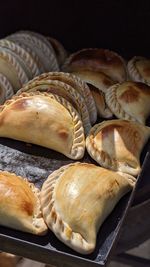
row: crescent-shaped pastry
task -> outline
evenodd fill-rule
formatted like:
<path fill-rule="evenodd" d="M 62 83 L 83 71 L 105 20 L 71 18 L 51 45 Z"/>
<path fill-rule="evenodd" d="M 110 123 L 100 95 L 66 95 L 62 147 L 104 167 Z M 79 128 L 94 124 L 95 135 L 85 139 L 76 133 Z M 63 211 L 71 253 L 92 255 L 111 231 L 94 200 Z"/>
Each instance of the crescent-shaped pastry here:
<path fill-rule="evenodd" d="M 60 81 L 65 83 L 71 86 L 72 87 L 83 96 L 84 99 L 88 109 L 91 123 L 93 124 L 96 122 L 97 118 L 97 112 L 94 100 L 90 91 L 90 90 L 85 82 L 75 75 L 69 73 L 59 72 L 47 72 L 49 73 L 44 73 L 36 77 L 32 80 L 27 83 L 30 84 L 34 82 L 34 81 L 51 80 Z M 22 92 L 22 90 L 19 91 Z"/>
<path fill-rule="evenodd" d="M 107 91 L 105 95 L 106 102 L 112 113 L 116 115 L 116 117 L 123 119 L 131 120 L 144 124 L 146 120 L 150 114 L 150 87 L 147 85 L 143 83 L 135 82 L 127 82 L 120 84 L 116 84 L 110 87 Z"/>
<path fill-rule="evenodd" d="M 25 179 L 12 173 L 4 171 L 0 171 L 0 225 L 12 228 L 18 230 L 38 235 L 44 235 L 47 231 L 47 227 L 42 216 L 41 210 L 40 199 L 40 192 L 34 185 L 30 183 Z"/>
<path fill-rule="evenodd" d="M 0 107 L 0 136 L 14 139 L 43 146 L 57 151 L 65 155 L 70 158 L 75 159 L 79 159 L 83 157 L 85 148 L 84 132 L 81 119 L 77 112 L 68 101 L 61 97 L 54 95 L 46 93 L 36 92 L 32 92 L 28 93 L 23 93 L 19 96 L 15 96 L 10 100 L 6 101 L 4 105 Z"/>
<path fill-rule="evenodd" d="M 46 38 L 42 35 L 38 33 L 29 31 L 19 31 L 21 32 L 17 32 L 9 36 L 14 38 L 15 39 L 13 40 L 18 39 L 22 41 L 26 44 L 27 43 L 31 45 L 33 51 L 34 50 L 35 50 L 38 56 L 44 67 L 44 70 L 47 71 L 59 71 L 59 68 L 57 60 L 53 49 L 51 45 Z"/>
<path fill-rule="evenodd" d="M 35 61 L 29 53 L 24 49 L 23 48 L 12 41 L 10 41 L 6 39 L 1 39 L 0 42 L 0 47 L 6 48 L 15 53 L 21 60 L 24 64 L 28 70 L 29 75 L 30 79 L 40 74 L 39 73 L 38 67 Z"/>
<path fill-rule="evenodd" d="M 113 80 L 118 82 L 122 82 L 126 80 L 127 79 L 126 66 L 125 62 L 121 56 L 114 52 L 106 49 L 90 48 L 86 49 L 83 49 L 72 54 L 67 58 L 62 68 L 65 71 L 71 72 L 83 70 L 89 70 L 103 73 L 110 77 Z"/>
<path fill-rule="evenodd" d="M 60 81 L 50 80 L 42 80 L 40 81 L 36 81 L 30 82 L 24 85 L 21 90 L 18 91 L 18 95 L 23 92 L 43 91 L 46 92 L 56 94 L 59 96 L 61 96 L 71 103 L 81 116 L 83 122 L 84 130 L 85 128 L 85 133 L 88 133 L 91 127 L 91 125 L 88 110 L 85 102 L 84 99 L 81 94 L 80 94 L 71 86 L 67 84 Z"/>
<path fill-rule="evenodd" d="M 150 135 L 150 128 L 134 122 L 123 120 L 111 120 L 109 121 L 105 121 L 101 123 L 95 125 L 91 130 L 86 140 L 86 147 L 88 152 L 93 159 L 102 166 L 116 171 L 120 171 L 136 176 L 139 174 L 141 169 L 140 164 L 140 155 L 144 146 L 148 140 Z"/>
<path fill-rule="evenodd" d="M 87 86 L 89 87 L 95 101 L 97 109 L 98 115 L 103 118 L 111 118 L 113 115 L 109 108 L 108 107 L 105 100 L 105 96 L 104 94 L 110 86 L 114 84 L 114 81 L 113 81 L 106 75 L 104 73 L 86 70 L 75 72 L 72 73 L 78 76 L 89 85 Z"/>
<path fill-rule="evenodd" d="M 129 61 L 127 67 L 130 79 L 134 81 L 146 83 L 146 84 L 150 85 L 150 60 L 146 58 L 138 56 L 135 56 Z"/>
<path fill-rule="evenodd" d="M 48 36 L 46 37 L 48 41 L 49 41 L 53 48 L 59 65 L 60 67 L 64 62 L 67 57 L 67 52 L 62 44 L 63 43 L 61 43 L 56 39 Z"/>
<path fill-rule="evenodd" d="M 89 254 L 95 249 L 97 233 L 105 219 L 110 214 L 121 197 L 131 190 L 135 183 L 135 178 L 127 174 L 114 172 L 91 164 L 83 163 L 77 163 L 75 164 L 70 164 L 62 167 L 51 174 L 44 183 L 41 192 L 41 205 L 44 219 L 48 226 L 61 241 L 78 252 L 84 254 Z"/>
<path fill-rule="evenodd" d="M 14 93 L 13 88 L 9 81 L 4 75 L 0 73 L 0 104 L 3 104 L 7 99 L 11 98 Z"/>
<path fill-rule="evenodd" d="M 0 48 L 0 73 L 3 75 L 8 79 L 12 86 L 14 91 L 17 91 L 24 83 L 28 82 L 28 78 L 24 70 L 20 64 L 12 54 L 11 52 L 3 48 Z"/>

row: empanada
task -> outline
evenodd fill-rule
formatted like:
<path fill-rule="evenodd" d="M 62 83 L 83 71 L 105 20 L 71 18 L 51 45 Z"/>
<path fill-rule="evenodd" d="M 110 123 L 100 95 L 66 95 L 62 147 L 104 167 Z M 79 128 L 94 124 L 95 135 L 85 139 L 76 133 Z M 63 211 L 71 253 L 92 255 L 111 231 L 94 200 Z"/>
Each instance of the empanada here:
<path fill-rule="evenodd" d="M 97 118 L 97 112 L 94 100 L 90 91 L 86 83 L 76 76 L 72 74 L 68 73 L 60 72 L 47 72 L 49 73 L 44 73 L 36 77 L 32 80 L 28 82 L 28 85 L 31 84 L 36 81 L 47 81 L 49 80 L 60 81 L 69 85 L 75 89 L 84 99 L 88 110 L 89 112 L 90 120 L 92 124 L 96 122 Z M 20 92 L 21 92 L 25 89 L 21 89 Z"/>
<path fill-rule="evenodd" d="M 90 253 L 95 249 L 97 232 L 108 215 L 111 213 L 115 206 L 122 196 L 132 189 L 135 183 L 135 178 L 127 174 L 114 172 L 91 164 L 83 163 L 78 163 L 74 164 L 70 164 L 62 167 L 51 174 L 44 183 L 41 192 L 41 205 L 44 219 L 50 229 L 54 232 L 57 237 L 67 245 L 80 253 L 86 254 Z"/>
<path fill-rule="evenodd" d="M 59 96 L 61 96 L 71 103 L 81 116 L 83 122 L 84 130 L 85 128 L 85 133 L 88 133 L 91 127 L 91 125 L 88 110 L 85 102 L 84 99 L 81 94 L 78 93 L 74 88 L 67 84 L 60 81 L 50 80 L 42 80 L 40 81 L 36 81 L 30 82 L 23 86 L 21 90 L 18 91 L 18 95 L 23 92 L 29 92 L 38 91 L 56 94 Z"/>
<path fill-rule="evenodd" d="M 86 49 L 83 49 L 72 54 L 67 58 L 62 68 L 64 71 L 73 72 L 83 70 L 89 70 L 103 73 L 110 77 L 113 80 L 118 82 L 122 82 L 126 80 L 127 78 L 126 66 L 125 62 L 121 56 L 114 52 L 106 49 L 90 48 Z"/>
<path fill-rule="evenodd" d="M 67 57 L 67 52 L 62 44 L 63 43 L 60 43 L 57 39 L 47 36 L 49 37 L 46 37 L 48 41 L 49 41 L 53 48 L 59 65 L 60 67 L 64 62 Z"/>
<path fill-rule="evenodd" d="M 4 171 L 0 171 L 0 225 L 12 228 L 18 230 L 38 235 L 44 235 L 47 231 L 47 227 L 42 216 L 39 195 L 39 191 L 34 185 L 30 183 L 25 179 L 12 173 Z"/>
<path fill-rule="evenodd" d="M 0 108 L 0 137 L 6 137 L 26 142 L 35 144 L 49 148 L 57 151 L 65 155 L 70 158 L 75 159 L 83 158 L 85 147 L 84 132 L 82 122 L 77 112 L 68 101 L 63 98 L 56 95 L 49 94 L 45 93 L 35 92 L 31 92 L 29 93 L 23 93 L 19 96 L 16 96 L 9 100 L 2 106 Z"/>
<path fill-rule="evenodd" d="M 144 124 L 146 120 L 150 114 L 150 88 L 149 86 L 144 84 L 145 83 L 133 82 L 127 82 L 120 84 L 116 84 L 110 87 L 107 91 L 105 95 L 106 102 L 112 113 L 116 115 L 116 117 L 123 119 L 131 120 Z"/>
<path fill-rule="evenodd" d="M 138 56 L 135 56 L 129 61 L 127 67 L 130 79 L 134 81 L 146 83 L 146 84 L 150 85 L 150 60 L 146 58 Z"/>
<path fill-rule="evenodd" d="M 106 168 L 109 168 L 116 171 L 121 171 L 135 176 L 138 175 L 141 169 L 140 166 L 140 155 L 144 146 L 148 140 L 150 135 L 150 128 L 146 126 L 141 125 L 141 124 L 130 121 L 122 120 L 111 120 L 109 121 L 105 121 L 101 123 L 95 125 L 91 130 L 86 140 L 86 147 L 88 152 L 92 158 L 96 161 L 102 166 Z"/>
<path fill-rule="evenodd" d="M 111 118 L 113 115 L 109 108 L 108 107 L 105 100 L 105 96 L 104 94 L 110 86 L 114 84 L 114 82 L 106 75 L 100 72 L 89 71 L 89 70 L 84 71 L 80 70 L 82 71 L 74 72 L 72 73 L 78 76 L 88 84 L 88 88 L 89 87 L 95 101 L 95 102 L 97 109 L 98 115 L 102 118 Z"/>
<path fill-rule="evenodd" d="M 11 98 L 14 93 L 13 88 L 11 84 L 7 78 L 2 74 L 0 72 L 0 104 L 3 104 L 7 99 Z"/>

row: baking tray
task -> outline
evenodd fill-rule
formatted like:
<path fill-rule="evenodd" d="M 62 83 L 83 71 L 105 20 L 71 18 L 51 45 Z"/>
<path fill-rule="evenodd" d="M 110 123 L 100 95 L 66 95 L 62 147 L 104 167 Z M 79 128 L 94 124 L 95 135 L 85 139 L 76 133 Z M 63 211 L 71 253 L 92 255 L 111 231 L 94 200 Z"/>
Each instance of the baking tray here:
<path fill-rule="evenodd" d="M 51 231 L 45 236 L 41 237 L 21 232 L 0 226 L 0 250 L 4 251 L 32 259 L 38 261 L 51 264 L 57 266 L 78 266 L 105 266 L 109 259 L 117 240 L 123 221 L 135 195 L 141 181 L 143 185 L 146 178 L 145 174 L 146 166 L 150 165 L 149 142 L 144 149 L 141 157 L 142 167 L 142 171 L 137 180 L 138 180 L 136 186 L 133 191 L 122 198 L 113 211 L 103 224 L 98 234 L 96 249 L 92 254 L 84 256 L 73 251 L 57 239 Z M 23 142 L 12 140 L 5 138 L 0 138 L 0 169 L 10 171 L 28 178 L 29 182 L 33 182 L 40 188 L 42 184 L 51 172 L 63 165 L 73 162 L 73 161 L 58 153 L 49 149 L 43 148 L 39 146 L 27 144 Z M 89 162 L 96 163 L 86 154 L 82 162 Z"/>

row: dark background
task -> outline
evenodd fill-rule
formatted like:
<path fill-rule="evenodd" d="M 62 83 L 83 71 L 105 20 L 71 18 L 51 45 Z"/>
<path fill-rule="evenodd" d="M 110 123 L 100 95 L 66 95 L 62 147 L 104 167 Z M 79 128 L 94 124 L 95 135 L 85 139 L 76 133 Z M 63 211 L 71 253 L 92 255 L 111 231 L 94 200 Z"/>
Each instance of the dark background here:
<path fill-rule="evenodd" d="M 129 58 L 135 55 L 141 55 L 150 57 L 150 0 L 137 1 L 133 0 L 129 1 L 97 0 L 85 1 L 79 0 L 68 1 L 62 0 L 63 1 L 52 0 L 47 1 L 19 0 L 1 0 L 0 3 L 0 35 L 3 37 L 18 30 L 34 30 L 59 39 L 68 50 L 73 51 L 87 47 L 97 47 L 108 48 L 117 51 L 127 58 Z"/>

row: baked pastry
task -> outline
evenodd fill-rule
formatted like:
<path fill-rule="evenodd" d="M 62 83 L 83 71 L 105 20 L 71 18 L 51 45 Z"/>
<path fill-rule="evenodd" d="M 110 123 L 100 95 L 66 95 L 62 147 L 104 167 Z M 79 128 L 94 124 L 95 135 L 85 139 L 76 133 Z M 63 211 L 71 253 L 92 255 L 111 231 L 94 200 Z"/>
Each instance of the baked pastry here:
<path fill-rule="evenodd" d="M 24 70 L 21 65 L 16 59 L 14 55 L 12 55 L 11 51 L 8 51 L 8 50 L 4 48 L 0 48 L 0 73 L 6 77 L 8 79 L 12 86 L 14 91 L 16 91 L 20 88 L 21 88 L 24 83 L 28 82 L 28 78 Z"/>
<path fill-rule="evenodd" d="M 34 185 L 30 183 L 25 179 L 12 173 L 4 171 L 0 171 L 0 225 L 12 228 L 18 230 L 38 235 L 44 235 L 47 231 L 47 227 L 44 221 L 42 216 L 39 195 L 39 191 Z"/>
<path fill-rule="evenodd" d="M 86 147 L 88 152 L 93 159 L 102 166 L 116 171 L 120 171 L 136 176 L 139 174 L 141 169 L 140 164 L 140 155 L 142 151 L 144 146 L 148 140 L 150 135 L 150 128 L 134 122 L 123 120 L 109 120 L 95 125 L 91 130 L 86 140 Z"/>
<path fill-rule="evenodd" d="M 84 99 L 81 94 L 80 94 L 71 86 L 65 83 L 55 80 L 42 80 L 40 81 L 30 82 L 24 85 L 21 90 L 19 90 L 17 94 L 19 95 L 20 93 L 25 92 L 38 91 L 51 93 L 56 94 L 59 96 L 61 96 L 71 103 L 81 116 L 83 122 L 84 130 L 85 128 L 85 133 L 88 133 L 91 127 L 91 125 L 88 110 L 85 102 Z"/>
<path fill-rule="evenodd" d="M 53 48 L 59 65 L 60 67 L 64 62 L 67 57 L 67 52 L 61 43 L 56 39 L 48 36 L 47 39 L 49 41 Z"/>
<path fill-rule="evenodd" d="M 146 58 L 138 56 L 135 56 L 129 61 L 127 67 L 130 79 L 134 81 L 146 83 L 146 84 L 150 85 L 150 60 Z"/>
<path fill-rule="evenodd" d="M 62 68 L 65 71 L 72 72 L 84 70 L 89 70 L 94 71 L 101 72 L 105 74 L 113 80 L 118 82 L 122 82 L 126 80 L 127 78 L 126 66 L 125 62 L 121 56 L 114 52 L 106 49 L 90 48 L 86 49 L 83 49 L 72 54 L 68 57 L 64 64 Z"/>
<path fill-rule="evenodd" d="M 41 62 L 44 68 L 44 71 L 59 71 L 59 67 L 58 64 L 53 48 L 44 36 L 38 33 L 30 31 L 20 31 L 8 36 L 9 40 L 13 39 L 15 43 L 15 40 L 19 40 L 24 43 L 29 45 L 31 48 L 31 49 L 35 51 Z"/>
<path fill-rule="evenodd" d="M 40 74 L 39 71 L 38 67 L 35 60 L 32 57 L 27 51 L 20 46 L 13 42 L 6 39 L 1 39 L 0 42 L 0 47 L 6 48 L 10 50 L 11 51 L 17 55 L 20 60 L 24 68 L 28 70 L 27 71 L 29 79 L 31 79 L 36 76 Z"/>
<path fill-rule="evenodd" d="M 65 83 L 69 85 L 75 89 L 84 99 L 88 109 L 91 123 L 93 124 L 96 122 L 97 118 L 97 112 L 94 100 L 90 91 L 86 83 L 76 76 L 72 74 L 68 73 L 60 72 L 47 72 L 49 73 L 44 73 L 36 77 L 32 80 L 28 82 L 28 84 L 32 84 L 35 81 L 51 80 L 60 81 Z M 25 89 L 21 90 L 19 91 L 21 92 Z"/>
<path fill-rule="evenodd" d="M 0 73 L 0 104 L 3 104 L 5 101 L 6 100 L 10 98 L 11 98 L 14 93 L 12 86 L 9 81 L 4 75 Z"/>
<path fill-rule="evenodd" d="M 91 164 L 83 163 L 77 163 L 71 164 L 62 167 L 51 174 L 44 183 L 41 190 L 41 205 L 44 219 L 48 226 L 61 241 L 78 252 L 84 254 L 89 254 L 95 249 L 96 243 L 96 235 L 103 222 L 112 211 L 120 198 L 132 189 L 135 183 L 135 178 L 127 174 L 114 172 Z"/>
<path fill-rule="evenodd" d="M 0 107 L 0 136 L 14 139 L 43 146 L 57 151 L 65 155 L 70 158 L 75 159 L 79 159 L 83 157 L 85 148 L 84 132 L 82 124 L 80 117 L 76 111 L 68 101 L 61 97 L 54 95 L 46 93 L 34 92 L 28 93 L 23 93 L 19 96 L 15 96 L 10 100 L 7 101 L 4 105 Z"/>
<path fill-rule="evenodd" d="M 109 108 L 108 107 L 105 100 L 105 96 L 104 94 L 110 86 L 114 84 L 114 81 L 113 81 L 106 75 L 100 72 L 86 70 L 75 72 L 72 73 L 78 76 L 89 85 L 87 86 L 89 87 L 95 101 L 97 109 L 98 115 L 102 118 L 111 118 L 113 115 Z"/>
<path fill-rule="evenodd" d="M 147 119 L 150 114 L 150 88 L 149 86 L 144 84 L 145 83 L 131 82 L 127 82 L 120 84 L 116 84 L 110 87 L 107 91 L 105 95 L 106 102 L 112 113 L 116 115 L 116 117 L 124 119 L 136 121 L 140 123 L 145 124 L 146 119 Z"/>

